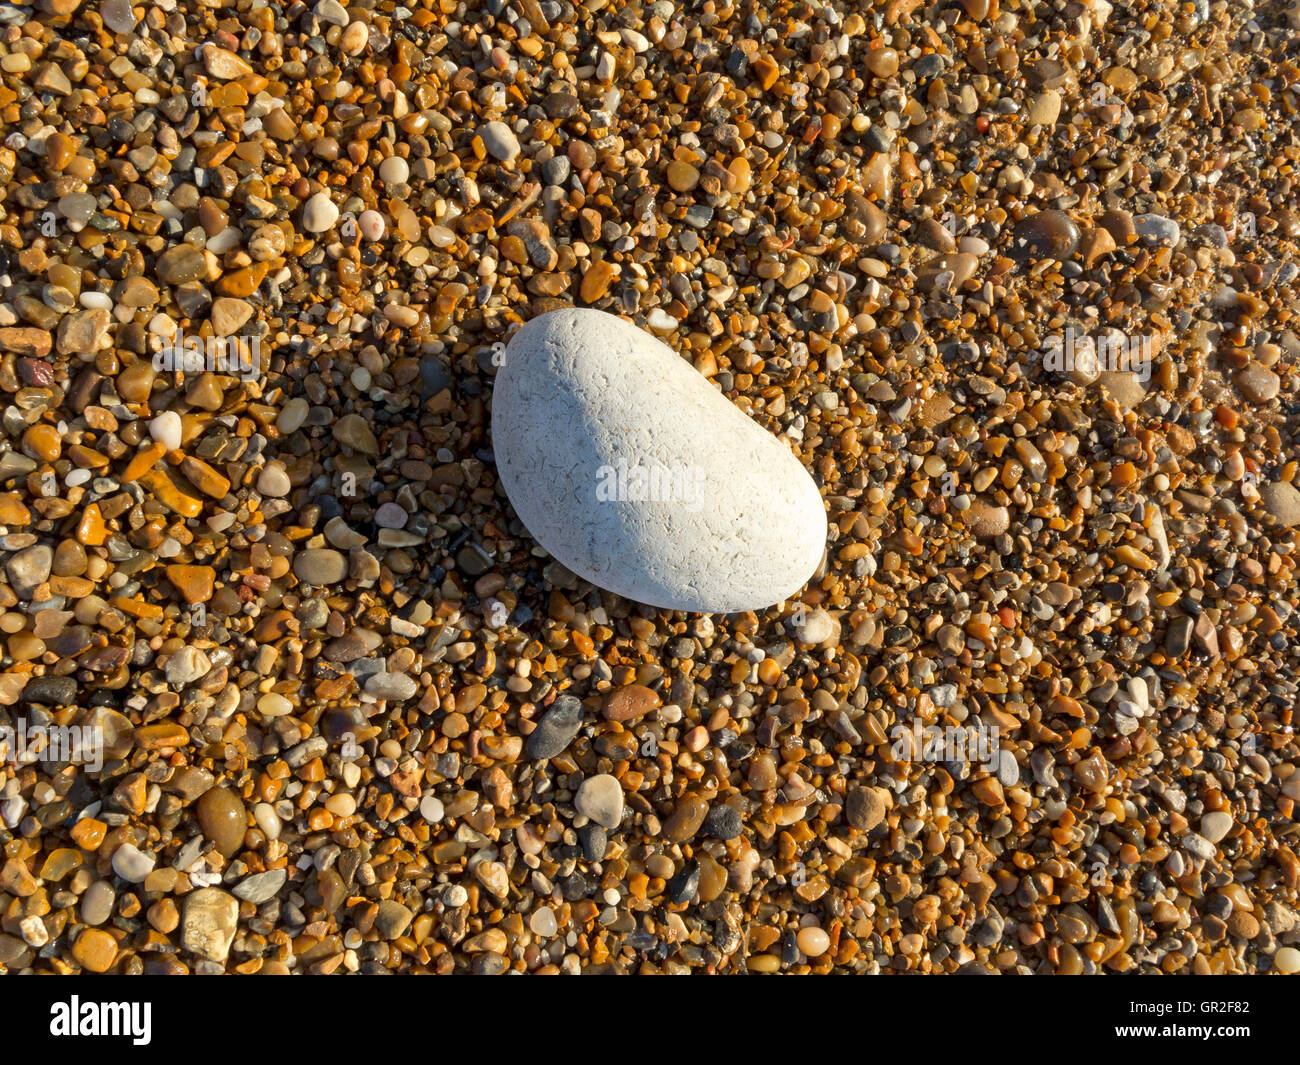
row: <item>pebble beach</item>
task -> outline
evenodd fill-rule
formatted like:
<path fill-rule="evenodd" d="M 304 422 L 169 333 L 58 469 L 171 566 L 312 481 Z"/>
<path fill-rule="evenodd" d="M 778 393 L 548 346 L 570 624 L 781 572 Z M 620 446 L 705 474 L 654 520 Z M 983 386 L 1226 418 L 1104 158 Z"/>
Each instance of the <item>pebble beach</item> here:
<path fill-rule="evenodd" d="M 0 974 L 1288 974 L 1300 972 L 1300 751 L 1292 725 L 1300 667 L 1300 321 L 1300 5 L 1282 0 L 900 0 L 836 1 L 372 0 L 6 0 L 0 27 Z M 511 504 L 553 491 L 571 430 L 511 442 L 511 496 L 498 473 L 493 386 L 524 323 L 569 307 L 604 312 L 659 341 L 802 466 L 825 507 L 826 551 L 806 584 L 761 610 L 676 610 L 639 603 L 565 567 Z M 714 524 L 681 556 L 710 562 L 743 602 L 745 565 Z M 751 451 L 734 493 L 778 533 L 795 516 L 757 498 Z M 707 438 L 718 469 L 747 460 L 743 433 Z"/>

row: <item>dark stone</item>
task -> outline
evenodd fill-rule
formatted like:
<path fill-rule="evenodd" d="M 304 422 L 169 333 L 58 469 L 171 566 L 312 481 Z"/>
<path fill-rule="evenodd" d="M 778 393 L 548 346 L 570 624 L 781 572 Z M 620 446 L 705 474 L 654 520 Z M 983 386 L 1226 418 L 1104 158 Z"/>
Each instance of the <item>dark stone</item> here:
<path fill-rule="evenodd" d="M 743 831 L 743 823 L 740 813 L 733 807 L 724 803 L 713 806 L 706 815 L 703 824 L 702 829 L 705 834 L 721 840 L 728 840 L 733 839 L 741 835 Z"/>
<path fill-rule="evenodd" d="M 63 706 L 71 705 L 76 702 L 77 684 L 73 676 L 42 676 L 31 679 L 23 690 L 22 697 L 27 702 L 46 705 Z"/>
<path fill-rule="evenodd" d="M 536 759 L 554 758 L 565 750 L 580 730 L 583 719 L 583 710 L 581 702 L 573 696 L 560 695 L 537 724 L 537 728 L 527 738 L 527 751 L 530 757 Z"/>
<path fill-rule="evenodd" d="M 600 825 L 590 822 L 577 831 L 582 855 L 589 863 L 603 860 L 607 851 L 608 838 L 606 830 Z"/>
<path fill-rule="evenodd" d="M 689 902 L 696 896 L 698 890 L 700 875 L 699 863 L 693 860 L 685 866 L 668 881 L 668 888 L 673 904 L 683 904 Z"/>

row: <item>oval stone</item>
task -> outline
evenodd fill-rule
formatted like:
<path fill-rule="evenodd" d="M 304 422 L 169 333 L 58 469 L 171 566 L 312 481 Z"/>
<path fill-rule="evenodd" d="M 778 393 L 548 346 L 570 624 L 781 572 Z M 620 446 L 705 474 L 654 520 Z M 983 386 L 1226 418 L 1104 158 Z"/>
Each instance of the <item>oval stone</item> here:
<path fill-rule="evenodd" d="M 825 508 L 815 483 L 789 448 L 739 410 L 673 350 L 626 321 L 600 311 L 563 308 L 535 318 L 519 330 L 507 346 L 496 380 L 492 414 L 494 453 L 501 482 L 519 518 L 543 547 L 578 576 L 627 598 L 660 608 L 721 613 L 764 608 L 791 596 L 812 576 L 822 557 L 826 533 Z"/>
<path fill-rule="evenodd" d="M 242 847 L 246 828 L 245 808 L 242 799 L 232 790 L 218 786 L 208 790 L 198 800 L 196 812 L 199 823 L 204 835 L 213 842 L 223 857 L 230 858 Z"/>
<path fill-rule="evenodd" d="M 1080 229 L 1070 216 L 1059 210 L 1046 210 L 1025 218 L 1016 225 L 1013 231 L 1013 257 L 1021 259 L 1054 259 L 1065 262 L 1074 254 L 1080 239 Z"/>

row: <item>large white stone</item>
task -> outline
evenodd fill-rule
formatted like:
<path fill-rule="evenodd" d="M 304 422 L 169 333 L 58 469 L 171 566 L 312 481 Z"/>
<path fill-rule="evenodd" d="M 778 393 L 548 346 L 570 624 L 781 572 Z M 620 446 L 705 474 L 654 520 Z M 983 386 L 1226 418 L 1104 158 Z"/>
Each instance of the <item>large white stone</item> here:
<path fill-rule="evenodd" d="M 565 309 L 544 314 L 523 326 L 510 341 L 496 377 L 492 414 L 494 451 L 500 479 L 520 520 L 547 551 L 577 575 L 621 596 L 657 607 L 700 612 L 728 612 L 767 607 L 792 595 L 810 578 L 821 560 L 826 536 L 825 508 L 815 483 L 788 447 L 740 411 L 672 349 L 620 318 L 595 310 Z"/>

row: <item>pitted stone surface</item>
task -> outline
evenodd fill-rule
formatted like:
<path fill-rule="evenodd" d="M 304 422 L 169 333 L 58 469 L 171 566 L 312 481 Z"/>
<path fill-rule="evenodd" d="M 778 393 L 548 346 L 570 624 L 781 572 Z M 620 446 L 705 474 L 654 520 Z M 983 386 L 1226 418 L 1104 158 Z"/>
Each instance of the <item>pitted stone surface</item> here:
<path fill-rule="evenodd" d="M 624 320 L 599 311 L 566 308 L 534 318 L 511 339 L 496 379 L 492 413 L 493 446 L 501 482 L 521 521 L 544 548 L 577 575 L 624 597 L 657 607 L 700 612 L 728 612 L 764 608 L 791 596 L 810 578 L 822 558 L 826 533 L 826 512 L 815 483 L 788 447 L 733 405 L 672 349 Z"/>

